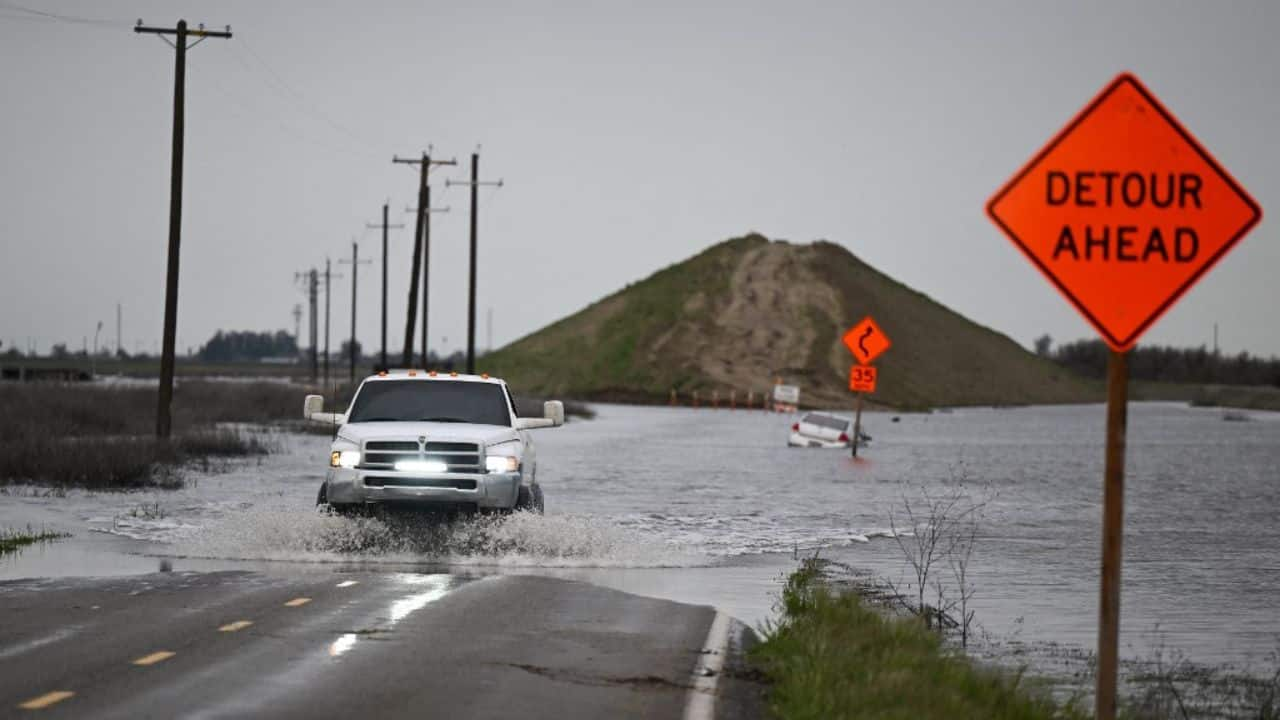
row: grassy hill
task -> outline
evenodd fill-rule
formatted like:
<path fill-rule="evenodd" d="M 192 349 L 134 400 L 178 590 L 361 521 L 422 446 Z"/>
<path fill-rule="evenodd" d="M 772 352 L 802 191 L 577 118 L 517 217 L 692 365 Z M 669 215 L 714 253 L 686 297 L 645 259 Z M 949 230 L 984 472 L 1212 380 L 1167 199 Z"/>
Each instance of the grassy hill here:
<path fill-rule="evenodd" d="M 674 387 L 683 397 L 696 388 L 705 399 L 714 389 L 724 398 L 730 392 L 766 392 L 776 377 L 801 386 L 804 405 L 847 406 L 851 397 L 846 388 L 851 356 L 839 340 L 844 329 L 871 313 L 894 344 L 877 362 L 881 377 L 875 403 L 904 409 L 948 405 L 1053 403 L 1099 399 L 1100 389 L 1020 347 L 1007 337 L 971 321 L 870 267 L 843 247 L 827 242 L 795 245 L 754 234 L 722 242 L 685 261 L 662 270 L 485 357 L 483 367 L 506 378 L 522 391 L 549 396 L 663 402 Z"/>

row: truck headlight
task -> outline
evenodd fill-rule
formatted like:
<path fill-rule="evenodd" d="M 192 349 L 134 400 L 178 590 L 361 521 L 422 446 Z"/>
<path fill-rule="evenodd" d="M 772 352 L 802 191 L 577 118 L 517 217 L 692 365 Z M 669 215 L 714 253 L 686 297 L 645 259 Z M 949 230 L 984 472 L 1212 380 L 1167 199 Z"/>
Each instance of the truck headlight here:
<path fill-rule="evenodd" d="M 514 472 L 518 469 L 519 463 L 518 459 L 513 456 L 500 456 L 490 455 L 486 457 L 486 470 L 490 473 L 505 473 Z"/>
<path fill-rule="evenodd" d="M 361 454 L 358 450 L 335 450 L 331 452 L 331 458 L 330 463 L 331 467 L 354 468 L 360 464 Z"/>

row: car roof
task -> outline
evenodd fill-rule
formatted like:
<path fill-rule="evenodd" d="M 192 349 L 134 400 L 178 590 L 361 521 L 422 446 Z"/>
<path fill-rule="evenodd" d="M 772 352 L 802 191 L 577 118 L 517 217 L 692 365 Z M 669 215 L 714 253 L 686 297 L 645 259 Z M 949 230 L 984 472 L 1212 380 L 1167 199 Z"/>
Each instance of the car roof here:
<path fill-rule="evenodd" d="M 844 416 L 822 411 L 809 411 L 802 417 L 802 421 L 810 417 L 822 417 L 829 418 L 843 422 L 850 423 L 850 419 Z"/>
<path fill-rule="evenodd" d="M 503 380 L 485 374 L 477 375 L 452 372 L 409 369 L 391 369 L 365 378 L 364 382 L 401 381 L 408 380 L 429 382 L 436 381 L 471 382 L 489 384 L 505 384 Z"/>

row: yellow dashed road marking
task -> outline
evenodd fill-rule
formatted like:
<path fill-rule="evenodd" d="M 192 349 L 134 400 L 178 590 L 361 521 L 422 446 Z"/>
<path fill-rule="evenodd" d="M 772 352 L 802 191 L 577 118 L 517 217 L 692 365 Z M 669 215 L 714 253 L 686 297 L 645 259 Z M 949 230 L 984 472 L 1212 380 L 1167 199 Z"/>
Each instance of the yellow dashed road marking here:
<path fill-rule="evenodd" d="M 300 597 L 291 600 L 283 604 L 287 607 L 298 607 L 307 604 L 312 600 L 309 598 L 304 597 Z"/>
<path fill-rule="evenodd" d="M 217 629 L 221 632 L 235 632 L 253 625 L 253 621 L 240 620 L 222 626 Z"/>
<path fill-rule="evenodd" d="M 74 693 L 69 691 L 53 691 L 21 703 L 18 707 L 27 710 L 36 710 L 45 708 L 74 696 Z"/>
<path fill-rule="evenodd" d="M 342 582 L 337 585 L 338 588 L 343 588 L 353 586 L 359 584 L 358 581 L 351 580 L 347 580 Z"/>
<path fill-rule="evenodd" d="M 169 651 L 159 651 L 134 660 L 132 664 L 140 666 L 149 666 L 163 661 L 173 657 L 176 653 Z"/>

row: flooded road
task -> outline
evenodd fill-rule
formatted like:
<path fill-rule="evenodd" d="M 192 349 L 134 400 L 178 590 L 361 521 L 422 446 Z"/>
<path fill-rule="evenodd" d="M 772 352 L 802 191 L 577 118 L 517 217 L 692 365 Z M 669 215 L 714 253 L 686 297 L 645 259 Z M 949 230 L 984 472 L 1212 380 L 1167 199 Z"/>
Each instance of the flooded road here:
<path fill-rule="evenodd" d="M 1091 649 L 1095 634 L 1104 412 L 1102 406 L 959 410 L 928 415 L 869 415 L 866 426 L 876 440 L 858 462 L 840 452 L 786 449 L 790 416 L 741 411 L 602 406 L 596 419 L 538 432 L 540 477 L 547 494 L 547 514 L 409 529 L 394 522 L 318 516 L 312 509 L 329 443 L 323 436 L 277 435 L 281 453 L 215 473 L 192 473 L 188 488 L 175 492 L 38 497 L 16 487 L 0 500 L 0 527 L 41 527 L 73 533 L 73 538 L 0 559 L 0 579 L 154 572 L 163 560 L 178 570 L 256 569 L 303 574 L 316 567 L 545 575 L 584 580 L 629 592 L 698 604 L 711 604 L 753 626 L 769 619 L 780 577 L 795 566 L 794 556 L 815 552 L 902 583 L 903 553 L 888 533 L 891 513 L 901 520 L 903 497 L 945 490 L 958 482 L 987 502 L 971 569 L 976 587 L 977 622 L 991 637 Z M 1161 643 L 1203 663 L 1257 664 L 1280 645 L 1280 414 L 1249 413 L 1250 422 L 1224 422 L 1224 411 L 1163 404 L 1136 404 L 1131 408 L 1121 648 L 1126 656 L 1144 656 Z"/>

